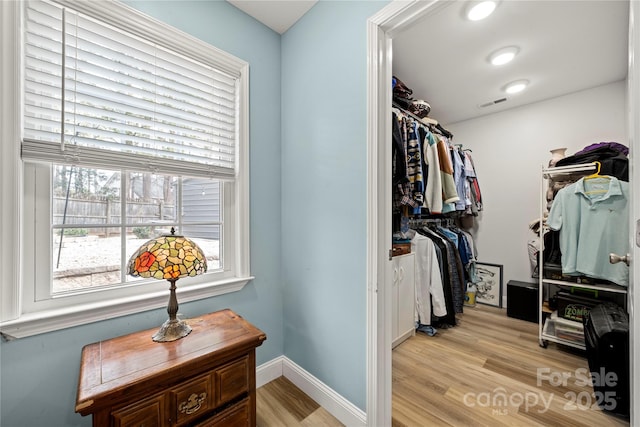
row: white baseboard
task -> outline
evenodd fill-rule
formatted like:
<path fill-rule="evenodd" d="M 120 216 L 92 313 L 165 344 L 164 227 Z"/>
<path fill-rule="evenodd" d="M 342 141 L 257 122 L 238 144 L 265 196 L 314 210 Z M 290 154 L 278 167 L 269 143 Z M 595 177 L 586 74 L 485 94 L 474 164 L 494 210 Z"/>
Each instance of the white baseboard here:
<path fill-rule="evenodd" d="M 257 388 L 283 375 L 337 419 L 348 427 L 355 426 L 366 426 L 366 413 L 335 391 L 291 360 L 284 356 L 280 356 L 257 367 L 256 374 L 256 380 Z"/>
<path fill-rule="evenodd" d="M 283 362 L 284 356 L 279 356 L 261 365 L 256 368 L 256 387 L 258 388 L 282 376 L 283 374 Z"/>

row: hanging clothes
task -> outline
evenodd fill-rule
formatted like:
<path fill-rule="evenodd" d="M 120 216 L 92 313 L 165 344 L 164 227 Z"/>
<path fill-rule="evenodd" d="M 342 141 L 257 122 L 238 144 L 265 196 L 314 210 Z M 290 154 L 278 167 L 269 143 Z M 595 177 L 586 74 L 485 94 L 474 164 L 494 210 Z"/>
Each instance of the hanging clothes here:
<path fill-rule="evenodd" d="M 464 304 L 464 296 L 466 289 L 466 285 L 464 269 L 457 246 L 458 240 L 458 236 L 454 233 L 441 227 L 436 227 L 432 231 L 444 239 L 449 259 L 449 264 L 446 266 L 449 268 L 450 276 L 450 286 L 451 286 L 455 312 L 458 313 L 462 313 Z"/>
<path fill-rule="evenodd" d="M 445 291 L 445 299 L 447 304 L 448 318 L 442 319 L 446 324 L 455 325 L 455 313 L 462 313 L 462 309 L 464 302 L 464 277 L 462 271 L 462 266 L 455 245 L 447 238 L 436 230 L 431 228 L 424 227 L 416 230 L 421 234 L 431 239 L 441 252 L 441 269 Z"/>
<path fill-rule="evenodd" d="M 425 134 L 425 143 L 423 146 L 424 158 L 428 168 L 427 178 L 425 188 L 425 196 L 423 206 L 432 214 L 438 214 L 442 213 L 443 203 L 442 177 L 437 148 L 438 141 L 430 131 Z"/>
<path fill-rule="evenodd" d="M 450 260 L 445 241 L 446 240 L 427 229 L 419 229 L 418 232 L 424 236 L 432 240 L 436 249 L 437 254 L 439 254 L 439 265 L 443 282 L 443 288 L 445 297 L 446 315 L 432 319 L 432 325 L 443 327 L 446 326 L 455 326 L 457 322 L 455 315 L 456 311 L 454 302 L 452 286 L 451 285 L 451 277 Z"/>
<path fill-rule="evenodd" d="M 393 161 L 392 165 L 392 179 L 393 185 L 403 184 L 408 182 L 409 180 L 407 173 L 407 157 L 403 140 L 400 128 L 400 119 L 395 112 L 391 114 L 393 118 L 392 123 L 392 157 Z"/>
<path fill-rule="evenodd" d="M 449 131 L 441 132 L 415 118 L 411 114 L 394 107 L 392 114 L 392 134 L 393 146 L 392 150 L 393 202 L 393 223 L 395 232 L 410 216 L 437 215 L 457 211 L 469 215 L 477 216 L 482 209 L 482 201 L 476 171 L 471 157 L 468 151 L 452 145 Z"/>
<path fill-rule="evenodd" d="M 454 173 L 453 176 L 459 200 L 455 202 L 455 211 L 465 211 L 467 205 L 466 190 L 467 179 L 464 164 L 463 155 L 458 148 L 450 146 L 449 148 L 452 160 Z"/>
<path fill-rule="evenodd" d="M 465 166 L 467 178 L 469 182 L 470 187 L 471 199 L 471 211 L 473 215 L 477 215 L 479 211 L 483 211 L 483 205 L 478 178 L 476 172 L 474 163 L 470 153 L 467 150 L 465 153 Z"/>
<path fill-rule="evenodd" d="M 467 253 L 468 259 L 464 265 L 466 276 L 467 283 L 477 283 L 481 281 L 481 280 L 477 274 L 476 265 L 477 255 L 477 250 L 475 247 L 475 242 L 471 234 L 461 229 L 457 228 L 456 231 L 459 235 L 463 244 L 461 245 Z M 463 259 L 464 264 L 464 257 L 461 253 L 461 259 Z"/>
<path fill-rule="evenodd" d="M 420 208 L 423 204 L 424 200 L 424 185 L 422 167 L 421 143 L 419 139 L 418 124 L 412 120 L 406 120 L 407 131 L 408 135 L 407 152 L 407 173 L 409 178 L 409 182 L 411 186 L 411 196 L 414 203 L 410 205 L 414 207 L 413 214 L 421 214 Z"/>
<path fill-rule="evenodd" d="M 407 154 L 408 139 L 407 128 L 407 119 L 401 115 L 396 115 L 394 112 L 393 117 L 392 128 L 393 150 L 395 153 L 395 158 L 393 166 L 393 208 L 394 212 L 399 213 L 404 206 L 416 207 L 418 206 L 414 201 L 411 194 L 411 186 L 408 175 Z"/>
<path fill-rule="evenodd" d="M 442 277 L 440 271 L 436 250 L 432 241 L 426 237 L 414 231 L 411 241 L 411 249 L 416 257 L 415 295 L 416 299 L 415 304 L 415 322 L 419 325 L 431 325 L 432 312 L 434 316 L 441 317 L 447 314 Z"/>
<path fill-rule="evenodd" d="M 448 204 L 452 204 L 458 201 L 459 199 L 453 175 L 453 166 L 449 154 L 447 138 L 439 135 L 435 135 L 438 141 L 437 146 L 437 150 L 442 181 L 443 213 L 455 210 L 454 206 L 447 206 Z"/>
<path fill-rule="evenodd" d="M 607 280 L 622 286 L 629 286 L 629 267 L 624 263 L 610 264 L 609 253 L 625 254 L 629 252 L 629 183 L 610 176 L 600 176 L 592 178 L 582 178 L 576 182 L 558 191 L 551 207 L 547 223 L 551 229 L 559 231 L 562 271 L 565 275 L 580 275 Z"/>

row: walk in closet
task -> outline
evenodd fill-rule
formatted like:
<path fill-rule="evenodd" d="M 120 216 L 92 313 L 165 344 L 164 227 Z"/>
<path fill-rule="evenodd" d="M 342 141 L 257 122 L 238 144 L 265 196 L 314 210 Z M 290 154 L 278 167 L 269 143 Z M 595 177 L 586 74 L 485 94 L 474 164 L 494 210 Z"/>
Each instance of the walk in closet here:
<path fill-rule="evenodd" d="M 474 262 L 500 266 L 505 274 L 501 283 L 502 308 L 508 306 L 507 287 L 510 280 L 528 284 L 537 290 L 528 303 L 540 311 L 538 322 L 529 322 L 529 341 L 538 348 L 530 350 L 535 355 L 531 372 L 519 372 L 535 383 L 537 368 L 546 368 L 557 352 L 565 352 L 573 356 L 585 350 L 584 337 L 570 329 L 581 324 L 557 316 L 556 295 L 594 293 L 628 309 L 627 287 L 606 280 L 555 277 L 543 265 L 544 232 L 533 232 L 529 224 L 548 215 L 546 202 L 547 177 L 578 174 L 577 179 L 596 173 L 596 164 L 571 166 L 563 170 L 547 166 L 553 149 L 566 146 L 567 157 L 592 144 L 612 142 L 630 146 L 627 84 L 629 2 L 499 2 L 493 14 L 483 21 L 467 22 L 463 2 L 442 3 L 393 37 L 393 75 L 412 91 L 411 97 L 418 105 L 396 102 L 390 108 L 397 124 L 399 114 L 437 134 L 436 123 L 451 135 L 441 137 L 471 154 L 481 198 L 475 212 L 468 212 L 467 223 L 460 222 L 464 217 L 446 212 L 446 208 L 430 210 L 425 187 L 409 186 L 398 192 L 397 158 L 392 155 L 393 205 L 386 208 L 392 211 L 392 232 L 438 228 L 437 222 L 452 221 L 472 238 Z M 463 393 L 482 388 L 495 369 L 508 376 L 489 361 L 478 366 L 478 376 L 461 379 L 461 384 L 452 384 L 442 399 L 452 404 L 453 397 L 447 393 Z M 413 419 L 406 414 L 406 400 L 402 390 L 416 386 L 405 372 L 394 372 L 394 417 L 400 423 Z M 451 330 L 436 328 L 435 336 L 464 330 L 468 312 L 494 313 L 499 307 L 463 305 L 454 315 Z M 416 334 L 403 343 L 394 342 L 393 354 L 405 354 L 402 350 L 406 344 L 431 350 L 438 342 L 429 329 L 419 330 L 422 322 L 418 321 Z M 528 241 L 537 240 L 540 248 L 538 270 L 535 275 L 529 258 Z M 510 50 L 515 56 L 510 64 L 492 65 L 491 60 L 499 51 Z M 416 296 L 413 311 L 417 311 L 419 266 L 430 265 L 416 253 Z M 429 292 L 431 315 L 439 307 L 438 295 Z M 526 88 L 522 92 L 506 92 L 509 83 L 522 83 Z M 495 418 L 511 424 L 526 424 L 531 419 Z M 472 364 L 471 356 L 456 346 L 460 359 Z M 592 29 L 604 24 L 611 32 L 596 35 Z M 527 322 L 510 318 L 503 311 L 505 329 L 511 322 Z M 457 400 L 461 413 L 474 411 Z M 572 361 L 579 366 L 587 366 L 584 356 Z M 405 196 L 411 199 L 399 210 L 398 203 Z M 464 277 L 466 292 L 474 277 Z M 526 328 L 523 323 L 513 323 L 514 328 Z M 579 419 L 589 426 L 589 415 Z M 447 200 L 446 188 L 442 188 L 443 202 Z M 462 335 L 473 343 L 477 337 Z M 412 362 L 429 364 L 418 357 Z M 507 348 L 523 343 L 504 343 Z M 425 412 L 424 421 L 434 414 Z M 516 413 L 525 416 L 523 408 Z"/>
<path fill-rule="evenodd" d="M 393 184 L 393 227 L 394 257 L 393 310 L 411 309 L 413 314 L 410 329 L 432 336 L 437 333 L 437 329 L 457 326 L 456 315 L 462 313 L 468 291 L 479 281 L 476 275 L 474 241 L 470 233 L 460 227 L 462 223 L 471 224 L 483 207 L 481 192 L 471 153 L 460 144 L 452 144 L 453 134 L 434 119 L 428 116 L 431 106 L 424 101 L 413 99 L 411 89 L 395 76 L 393 82 L 392 136 L 393 142 L 392 168 Z M 400 333 L 406 328 L 400 319 L 409 321 L 409 316 L 393 312 L 393 346 L 397 345 L 410 335 Z M 412 283 L 406 283 L 395 276 L 402 278 L 405 267 L 413 267 Z"/>

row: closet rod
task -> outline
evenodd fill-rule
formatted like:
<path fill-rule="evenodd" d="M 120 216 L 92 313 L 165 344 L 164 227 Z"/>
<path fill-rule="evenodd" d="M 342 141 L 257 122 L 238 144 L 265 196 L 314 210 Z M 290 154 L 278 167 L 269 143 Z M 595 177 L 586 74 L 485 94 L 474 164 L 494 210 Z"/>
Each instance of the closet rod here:
<path fill-rule="evenodd" d="M 444 218 L 409 218 L 409 228 L 417 227 L 425 225 L 434 224 L 444 224 L 450 226 L 454 224 L 454 218 L 448 217 Z"/>
<path fill-rule="evenodd" d="M 542 173 L 545 175 L 564 174 L 568 174 L 578 172 L 595 170 L 597 166 L 596 163 L 586 163 L 584 164 L 580 164 L 563 166 L 555 167 L 542 167 Z"/>
<path fill-rule="evenodd" d="M 434 119 L 428 117 L 422 118 L 408 111 L 404 108 L 394 101 L 392 103 L 393 107 L 398 108 L 402 113 L 407 115 L 413 118 L 423 124 L 427 126 L 434 126 L 438 132 L 450 139 L 453 138 L 453 134 L 440 125 L 438 121 Z"/>
<path fill-rule="evenodd" d="M 412 113 L 408 111 L 397 103 L 393 101 L 392 105 L 397 108 L 401 110 L 401 112 L 408 115 L 426 125 L 437 125 L 438 121 L 434 119 L 427 117 L 421 118 L 413 113 Z"/>

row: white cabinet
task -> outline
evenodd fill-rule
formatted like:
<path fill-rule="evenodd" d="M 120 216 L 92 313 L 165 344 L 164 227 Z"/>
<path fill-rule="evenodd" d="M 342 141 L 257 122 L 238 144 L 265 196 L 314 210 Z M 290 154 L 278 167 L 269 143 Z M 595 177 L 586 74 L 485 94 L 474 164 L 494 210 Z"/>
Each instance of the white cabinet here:
<path fill-rule="evenodd" d="M 396 346 L 411 336 L 415 334 L 414 314 L 415 310 L 415 254 L 407 254 L 393 257 L 392 316 L 392 347 Z"/>

